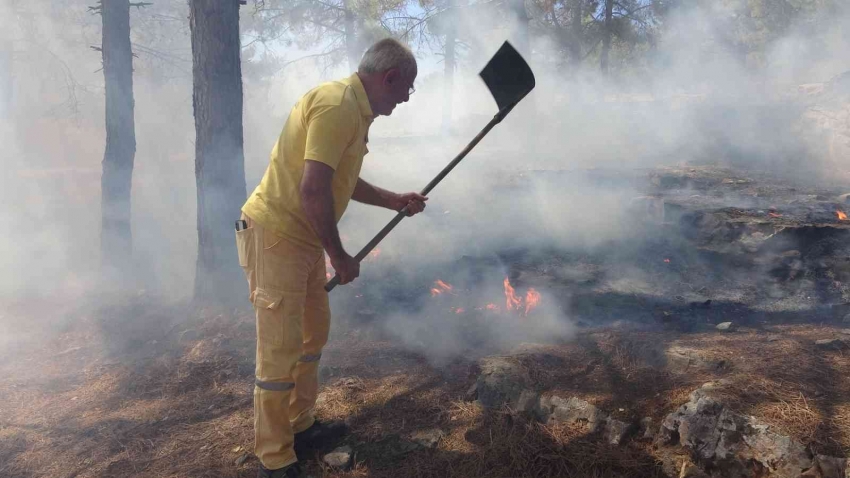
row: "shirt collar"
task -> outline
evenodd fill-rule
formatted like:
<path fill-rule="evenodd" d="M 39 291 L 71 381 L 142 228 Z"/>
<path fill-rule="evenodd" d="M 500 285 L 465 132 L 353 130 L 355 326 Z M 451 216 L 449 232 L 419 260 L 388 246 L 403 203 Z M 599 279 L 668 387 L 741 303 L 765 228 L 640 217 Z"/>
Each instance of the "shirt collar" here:
<path fill-rule="evenodd" d="M 362 115 L 370 117 L 374 116 L 372 110 L 369 100 L 364 87 L 358 75 L 355 73 L 349 77 L 341 81 L 345 84 L 350 85 L 353 89 L 360 111 Z"/>

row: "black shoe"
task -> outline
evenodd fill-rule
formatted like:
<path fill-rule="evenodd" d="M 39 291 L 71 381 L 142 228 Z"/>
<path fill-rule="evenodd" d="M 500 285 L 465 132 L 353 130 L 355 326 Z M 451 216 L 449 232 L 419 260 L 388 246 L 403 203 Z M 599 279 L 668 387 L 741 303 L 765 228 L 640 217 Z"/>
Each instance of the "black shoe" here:
<path fill-rule="evenodd" d="M 279 469 L 272 470 L 266 469 L 261 463 L 258 471 L 257 478 L 297 478 L 301 477 L 302 469 L 299 462 L 295 462 L 295 463 Z"/>
<path fill-rule="evenodd" d="M 342 421 L 322 422 L 316 421 L 309 428 L 299 433 L 296 433 L 294 437 L 294 448 L 297 456 L 299 457 L 312 452 L 329 449 L 348 432 L 348 427 Z"/>

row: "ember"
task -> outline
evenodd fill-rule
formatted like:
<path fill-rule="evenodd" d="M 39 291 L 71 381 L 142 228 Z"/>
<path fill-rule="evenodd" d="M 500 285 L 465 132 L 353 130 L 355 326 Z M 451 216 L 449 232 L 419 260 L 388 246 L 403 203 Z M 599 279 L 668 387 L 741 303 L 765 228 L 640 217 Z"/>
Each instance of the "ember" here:
<path fill-rule="evenodd" d="M 439 279 L 434 282 L 434 286 L 431 290 L 431 297 L 435 297 L 444 293 L 452 291 L 453 287 L 449 284 Z"/>
<path fill-rule="evenodd" d="M 380 248 L 375 248 L 375 249 L 371 251 L 368 255 L 369 258 L 373 260 L 378 258 L 380 256 L 381 252 Z"/>
<path fill-rule="evenodd" d="M 665 258 L 664 261 L 665 263 L 669 263 L 672 261 L 668 258 Z"/>
<path fill-rule="evenodd" d="M 848 219 L 846 214 L 842 211 L 840 210 L 836 210 L 836 212 L 838 219 L 844 221 Z"/>
<path fill-rule="evenodd" d="M 768 212 L 768 216 L 775 218 L 778 218 L 783 216 L 783 215 L 778 213 L 772 212 Z"/>

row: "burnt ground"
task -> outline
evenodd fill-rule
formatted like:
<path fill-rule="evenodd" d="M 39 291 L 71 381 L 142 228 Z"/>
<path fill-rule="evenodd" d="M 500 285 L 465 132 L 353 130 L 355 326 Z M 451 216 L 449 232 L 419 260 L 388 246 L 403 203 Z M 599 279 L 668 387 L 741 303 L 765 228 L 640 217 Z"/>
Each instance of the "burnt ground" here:
<path fill-rule="evenodd" d="M 822 349 L 815 340 L 841 337 L 850 308 L 850 223 L 837 217 L 845 204 L 840 191 L 792 185 L 781 179 L 710 165 L 619 173 L 583 172 L 581 181 L 626 184 L 642 194 L 625 202 L 631 234 L 583 248 L 563 249 L 547 243 L 532 247 L 505 247 L 486 255 L 466 256 L 411 277 L 386 266 L 375 285 L 341 290 L 333 337 L 323 359 L 319 416 L 347 420 L 353 431 L 347 439 L 356 452 L 354 468 L 345 472 L 329 470 L 318 460 L 308 460 L 311 476 L 468 477 L 573 476 L 577 477 L 672 476 L 662 464 L 670 458 L 638 436 L 617 447 L 575 425 L 543 425 L 509 409 L 485 410 L 465 397 L 478 372 L 476 359 L 483 354 L 504 354 L 528 367 L 537 391 L 582 398 L 623 420 L 660 419 L 686 401 L 689 393 L 704 382 L 725 379 L 724 396 L 734 408 L 804 442 L 814 453 L 850 455 L 850 354 L 841 347 Z M 250 311 L 202 309 L 160 303 L 142 294 L 130 298 L 97 300 L 98 305 L 40 305 L 67 316 L 60 330 L 42 332 L 50 321 L 29 315 L 26 301 L 4 311 L 9 328 L 24 330 L 0 359 L 0 476 L 254 477 L 256 461 L 250 457 L 235 464 L 252 446 L 253 319 Z M 455 345 L 437 359 L 382 326 L 382 317 L 414 309 L 422 320 L 437 314 L 452 321 L 444 339 Z M 483 300 L 458 291 L 501 289 L 502 274 L 492 276 L 493 267 L 505 273 L 520 295 L 532 287 L 542 294 L 541 306 L 525 315 L 487 309 Z M 437 427 L 445 434 L 434 449 L 405 449 L 405 438 L 414 431 Z M 561 181 L 565 172 L 539 171 L 504 178 L 506 187 L 521 190 L 533 181 Z M 454 285 L 454 294 L 434 298 L 428 293 L 438 270 L 442 279 Z M 737 328 L 729 333 L 715 329 L 716 324 L 731 321 Z M 684 363 L 674 355 L 683 349 L 691 355 Z M 492 301 L 504 308 L 504 296 L 495 295 Z"/>

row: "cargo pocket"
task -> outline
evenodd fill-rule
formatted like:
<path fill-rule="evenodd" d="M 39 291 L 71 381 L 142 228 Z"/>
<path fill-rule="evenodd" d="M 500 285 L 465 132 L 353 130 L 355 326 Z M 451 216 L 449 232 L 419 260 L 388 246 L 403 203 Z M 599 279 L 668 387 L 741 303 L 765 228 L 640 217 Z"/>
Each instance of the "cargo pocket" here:
<path fill-rule="evenodd" d="M 254 299 L 253 303 L 257 313 L 257 333 L 258 341 L 273 346 L 279 346 L 283 344 L 284 334 L 284 320 L 282 308 L 283 298 L 283 292 L 271 289 L 257 288 L 254 293 Z"/>
<path fill-rule="evenodd" d="M 249 227 L 235 232 L 236 238 L 236 242 L 239 265 L 244 268 L 247 268 L 252 261 L 254 249 L 253 231 L 253 227 Z"/>

